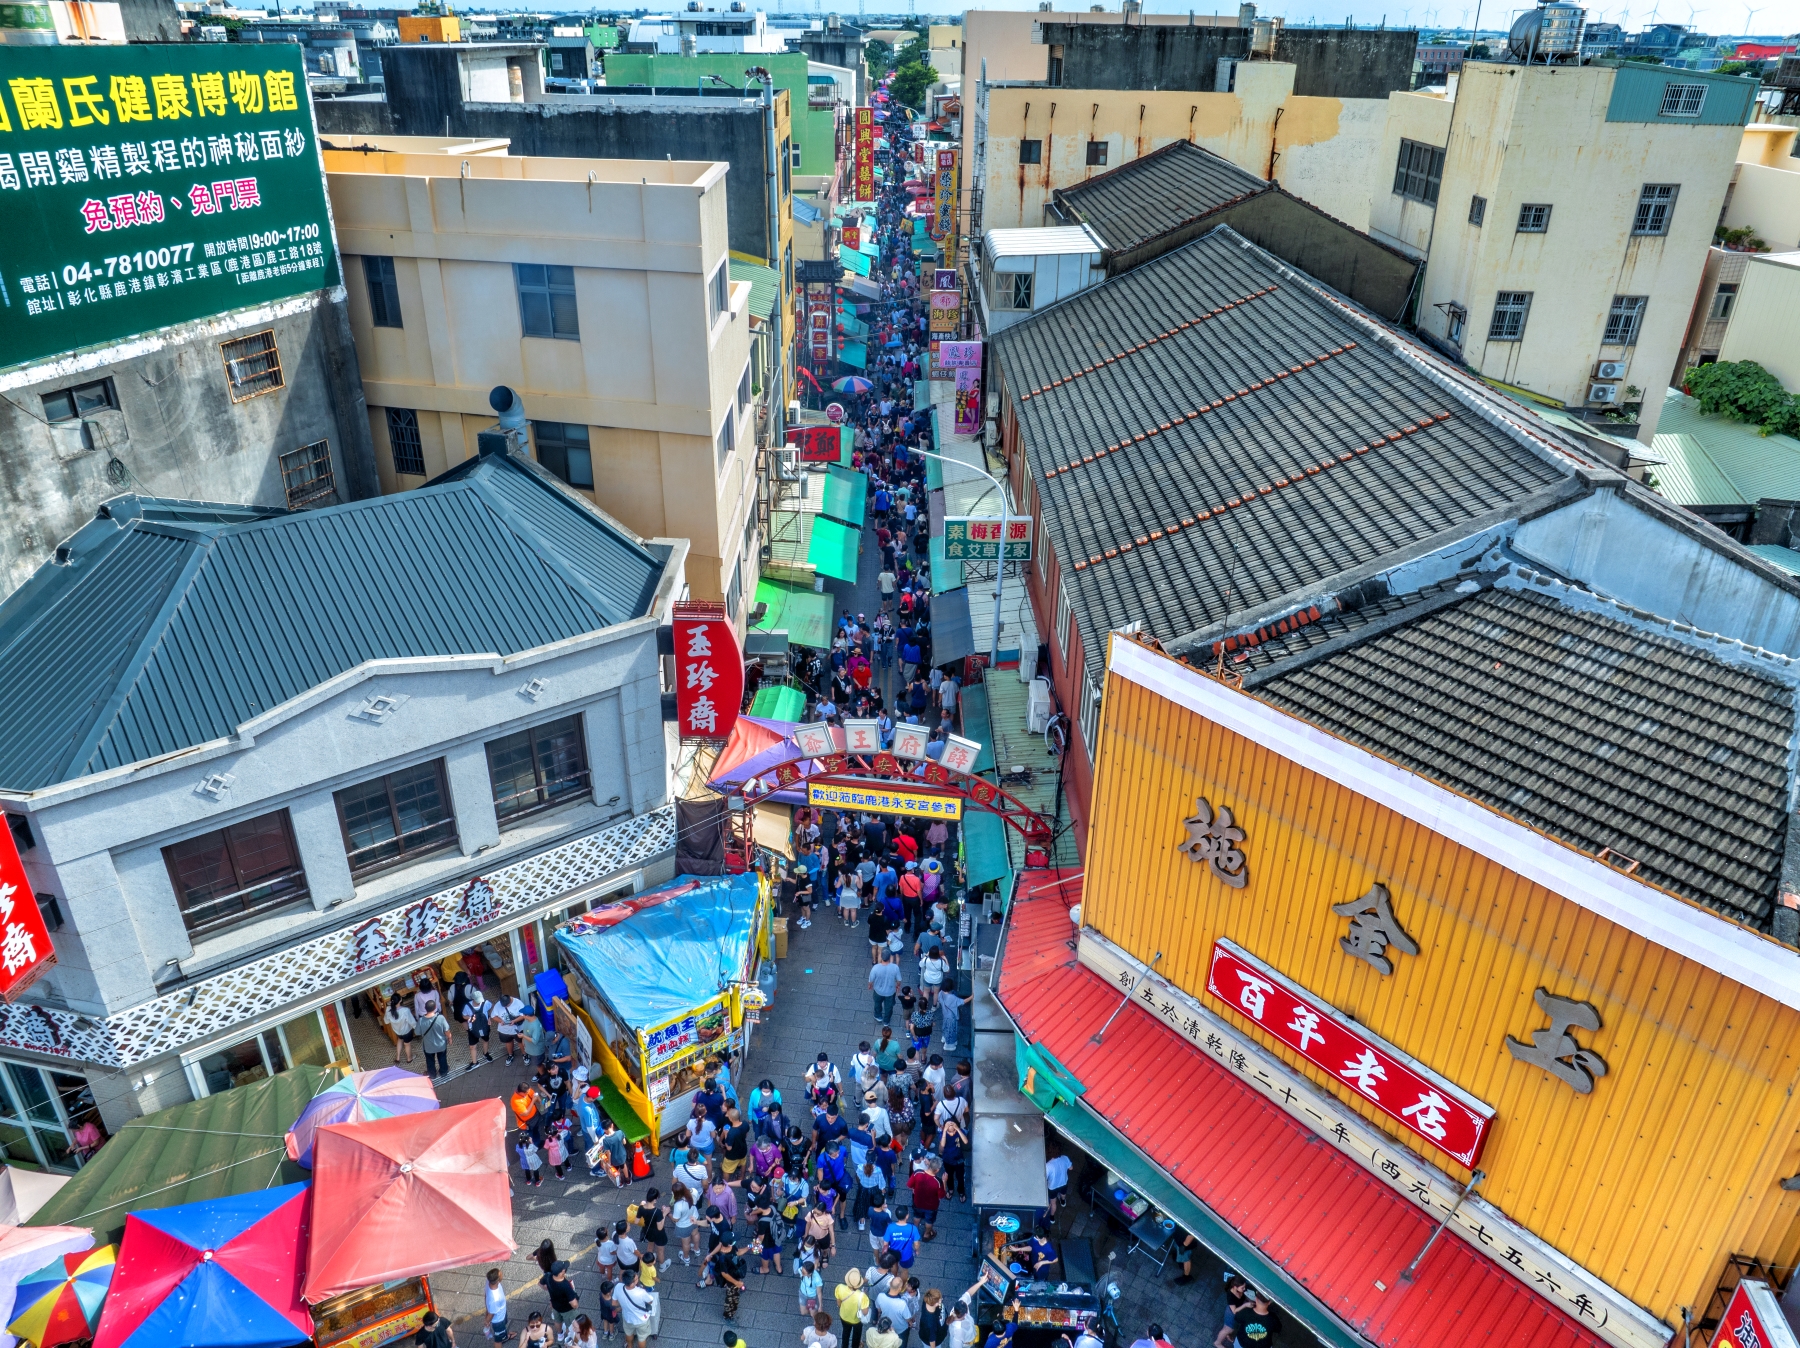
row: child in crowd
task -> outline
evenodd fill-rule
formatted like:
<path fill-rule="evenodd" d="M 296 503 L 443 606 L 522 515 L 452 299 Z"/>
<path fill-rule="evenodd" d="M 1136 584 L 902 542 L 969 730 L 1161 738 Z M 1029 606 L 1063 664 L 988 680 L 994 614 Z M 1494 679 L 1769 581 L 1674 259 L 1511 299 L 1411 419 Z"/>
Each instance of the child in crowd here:
<path fill-rule="evenodd" d="M 621 1321 L 620 1307 L 614 1297 L 615 1284 L 611 1279 L 602 1280 L 600 1288 L 600 1317 L 602 1338 L 609 1340 L 617 1336 Z"/>
<path fill-rule="evenodd" d="M 539 1187 L 542 1183 L 542 1158 L 528 1131 L 521 1129 L 516 1134 L 516 1151 L 521 1165 L 522 1181 L 526 1186 Z"/>
<path fill-rule="evenodd" d="M 799 1309 L 801 1314 L 809 1316 L 820 1310 L 822 1293 L 823 1280 L 814 1263 L 810 1261 L 802 1264 L 798 1290 Z"/>

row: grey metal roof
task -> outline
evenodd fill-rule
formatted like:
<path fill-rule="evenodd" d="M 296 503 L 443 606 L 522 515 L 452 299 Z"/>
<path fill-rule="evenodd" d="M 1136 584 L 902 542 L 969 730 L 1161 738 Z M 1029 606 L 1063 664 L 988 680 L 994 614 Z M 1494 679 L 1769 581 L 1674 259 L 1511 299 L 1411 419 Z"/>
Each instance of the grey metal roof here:
<path fill-rule="evenodd" d="M 1473 521 L 1573 479 L 1574 463 L 1489 421 L 1487 404 L 1448 375 L 1439 381 L 1391 347 L 1372 322 L 1327 299 L 1230 229 L 1222 228 L 1008 328 L 992 344 L 1017 416 L 1061 573 L 1089 650 L 1098 634 L 1139 621 L 1164 640 L 1182 636 Z"/>
<path fill-rule="evenodd" d="M 644 616 L 667 559 L 531 465 L 499 453 L 471 460 L 414 492 L 298 513 L 128 497 L 113 500 L 0 608 L 0 667 L 8 671 L 7 729 L 0 737 L 0 788 L 29 791 L 230 736 L 242 723 L 370 660 L 465 654 L 514 654 Z"/>
<path fill-rule="evenodd" d="M 1184 141 L 1177 141 L 1075 186 L 1058 190 L 1052 195 L 1069 218 L 1089 224 L 1110 251 L 1123 252 L 1242 198 L 1269 189 L 1271 184 L 1224 158 Z"/>
<path fill-rule="evenodd" d="M 1251 669 L 1246 688 L 1307 720 L 1590 853 L 1612 848 L 1612 860 L 1642 878 L 1766 931 L 1786 845 L 1789 742 L 1796 722 L 1792 680 L 1757 671 L 1754 658 L 1728 662 L 1634 619 L 1608 617 L 1586 592 L 1572 591 L 1582 604 L 1560 602 L 1562 589 L 1488 588 L 1485 580 L 1414 595 L 1403 609 L 1389 599 L 1347 621 L 1332 615 L 1232 657 L 1228 669 Z"/>

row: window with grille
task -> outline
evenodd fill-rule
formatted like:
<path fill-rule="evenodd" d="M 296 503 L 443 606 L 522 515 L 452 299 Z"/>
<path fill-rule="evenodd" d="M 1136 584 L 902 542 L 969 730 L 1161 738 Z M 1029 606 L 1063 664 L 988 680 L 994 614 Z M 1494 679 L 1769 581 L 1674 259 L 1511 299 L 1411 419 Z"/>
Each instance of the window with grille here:
<path fill-rule="evenodd" d="M 515 264 L 515 276 L 520 306 L 522 327 L 525 336 L 578 340 L 580 336 L 572 266 Z"/>
<path fill-rule="evenodd" d="M 416 410 L 389 408 L 386 413 L 391 453 L 396 475 L 426 476 L 419 422 Z"/>
<path fill-rule="evenodd" d="M 335 484 L 327 440 L 321 440 L 281 455 L 279 463 L 287 505 L 293 509 L 335 496 Z"/>
<path fill-rule="evenodd" d="M 1019 163 L 1023 165 L 1035 165 L 1041 163 L 1042 145 L 1042 139 L 1021 139 L 1019 150 Z"/>
<path fill-rule="evenodd" d="M 572 716 L 489 742 L 485 745 L 496 812 L 503 822 L 571 800 L 588 790 L 589 775 L 580 716 Z"/>
<path fill-rule="evenodd" d="M 1737 284 L 1723 283 L 1717 286 L 1710 311 L 1710 318 L 1714 320 L 1729 319 L 1734 303 L 1736 294 L 1739 288 Z"/>
<path fill-rule="evenodd" d="M 1705 84 L 1670 83 L 1664 88 L 1659 115 L 1670 117 L 1695 118 L 1700 116 L 1704 106 L 1707 89 Z"/>
<path fill-rule="evenodd" d="M 1634 219 L 1633 235 L 1667 235 L 1674 203 L 1678 194 L 1678 185 L 1662 184 L 1646 184 L 1642 188 Z"/>
<path fill-rule="evenodd" d="M 589 428 L 585 425 L 533 421 L 532 428 L 539 464 L 572 487 L 592 489 L 594 485 Z"/>
<path fill-rule="evenodd" d="M 1444 162 L 1445 150 L 1423 143 L 1402 139 L 1398 159 L 1393 192 L 1434 206 L 1438 198 Z"/>
<path fill-rule="evenodd" d="M 221 353 L 227 375 L 231 399 L 235 404 L 283 387 L 284 381 L 275 336 L 271 329 L 220 344 Z"/>
<path fill-rule="evenodd" d="M 1471 224 L 1478 227 L 1483 226 L 1487 201 L 1484 197 L 1476 195 L 1472 196 L 1468 219 Z"/>
<path fill-rule="evenodd" d="M 280 810 L 165 847 L 163 851 L 186 931 L 193 936 L 210 933 L 255 915 L 304 899 L 308 888 L 286 810 Z"/>
<path fill-rule="evenodd" d="M 1028 272 L 1003 275 L 1001 283 L 1009 302 L 1009 307 L 1015 310 L 1029 310 L 1032 306 L 1032 274 Z"/>
<path fill-rule="evenodd" d="M 1521 206 L 1517 226 L 1517 232 L 1543 233 L 1547 231 L 1552 206 L 1545 204 L 1526 204 Z"/>
<path fill-rule="evenodd" d="M 402 323 L 394 259 L 386 256 L 364 256 L 363 262 L 371 309 L 372 321 L 375 326 L 402 328 Z"/>
<path fill-rule="evenodd" d="M 442 759 L 379 777 L 334 793 L 353 878 L 358 877 L 450 847 L 457 841 L 455 822 L 444 777 Z"/>
<path fill-rule="evenodd" d="M 1489 341 L 1518 341 L 1522 339 L 1531 299 L 1531 292 L 1498 292 L 1488 334 Z"/>
<path fill-rule="evenodd" d="M 1059 583 L 1055 615 L 1055 638 L 1058 652 L 1066 668 L 1070 656 L 1069 637 L 1072 621 L 1072 605 L 1068 594 L 1066 580 Z"/>
<path fill-rule="evenodd" d="M 1095 754 L 1102 699 L 1101 689 L 1092 679 L 1084 676 L 1082 694 L 1080 723 L 1084 746 L 1091 764 L 1095 759 Z"/>
<path fill-rule="evenodd" d="M 1086 147 L 1086 165 L 1091 166 L 1105 166 L 1108 162 L 1108 143 L 1104 141 L 1089 141 Z"/>
<path fill-rule="evenodd" d="M 1610 309 L 1603 338 L 1603 345 L 1634 345 L 1637 340 L 1648 298 L 1644 296 L 1615 296 Z"/>

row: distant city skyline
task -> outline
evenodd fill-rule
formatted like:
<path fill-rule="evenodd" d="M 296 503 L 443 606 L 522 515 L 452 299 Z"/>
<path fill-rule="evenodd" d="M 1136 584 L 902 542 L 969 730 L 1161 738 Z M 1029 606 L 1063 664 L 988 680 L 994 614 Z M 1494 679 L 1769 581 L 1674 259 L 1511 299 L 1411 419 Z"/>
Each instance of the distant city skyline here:
<path fill-rule="evenodd" d="M 1480 7 L 1462 0 L 1430 0 L 1403 6 L 1387 0 L 1260 0 L 1259 11 L 1298 24 L 1337 25 L 1349 20 L 1361 26 L 1431 29 L 1469 28 L 1478 14 L 1482 31 L 1502 32 L 1527 7 L 1514 0 L 1484 0 Z M 1685 0 L 1612 0 L 1607 4 L 1587 5 L 1587 22 L 1617 23 L 1628 31 L 1638 31 L 1657 22 L 1682 24 L 1710 34 L 1744 38 L 1782 38 L 1800 32 L 1800 1 L 1747 5 L 1736 0 L 1711 0 L 1697 5 Z M 914 0 L 910 7 L 895 7 L 891 0 L 858 5 L 855 0 L 768 0 L 752 7 L 787 16 L 816 16 L 831 12 L 864 20 L 954 16 L 971 9 L 1036 10 L 1036 3 L 966 5 L 947 0 Z M 1218 5 L 1190 5 L 1171 0 L 1146 0 L 1145 10 L 1154 14 L 1226 14 L 1236 10 Z M 603 6 L 572 4 L 526 5 L 519 8 L 544 12 L 589 12 Z M 1067 12 L 1087 9 L 1075 0 L 1056 0 L 1056 9 Z M 687 0 L 676 0 L 655 12 L 680 12 Z M 711 0 L 710 8 L 728 9 L 728 0 Z M 1110 0 L 1104 8 L 1117 13 L 1119 0 Z M 483 10 L 507 11 L 500 5 L 482 5 Z"/>

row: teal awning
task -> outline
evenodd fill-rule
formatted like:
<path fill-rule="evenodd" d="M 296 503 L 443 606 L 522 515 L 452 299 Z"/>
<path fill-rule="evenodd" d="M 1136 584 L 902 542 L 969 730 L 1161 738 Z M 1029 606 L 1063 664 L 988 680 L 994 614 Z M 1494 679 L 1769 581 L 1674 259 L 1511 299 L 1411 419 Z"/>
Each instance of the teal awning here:
<path fill-rule="evenodd" d="M 1166 1175 L 1161 1168 L 1083 1104 L 1060 1101 L 1046 1114 L 1049 1123 L 1117 1173 L 1126 1183 L 1214 1252 L 1228 1267 L 1244 1275 L 1253 1285 L 1270 1293 L 1283 1310 L 1330 1348 L 1368 1348 L 1367 1342 L 1328 1310 L 1281 1266 L 1194 1195 Z"/>
<path fill-rule="evenodd" d="M 759 582 L 754 601 L 768 606 L 763 619 L 756 625 L 757 630 L 768 631 L 786 630 L 790 643 L 828 650 L 831 640 L 831 596 L 794 584 L 764 579 Z"/>
<path fill-rule="evenodd" d="M 852 467 L 854 452 L 854 430 L 852 426 L 845 424 L 840 427 L 840 456 L 839 465 L 847 469 Z"/>
<path fill-rule="evenodd" d="M 867 363 L 867 349 L 865 344 L 861 342 L 848 342 L 839 350 L 839 360 L 858 369 L 866 369 Z"/>
<path fill-rule="evenodd" d="M 970 684 L 961 693 L 964 734 L 980 743 L 982 748 L 976 759 L 973 770 L 977 774 L 992 772 L 995 762 L 994 743 L 986 684 Z"/>
<path fill-rule="evenodd" d="M 985 809 L 972 808 L 965 811 L 963 823 L 963 844 L 967 883 L 971 889 L 993 880 L 1002 881 L 1001 892 L 1004 896 L 1009 887 L 1006 883 L 1011 873 L 1005 834 L 1007 826 L 999 816 Z"/>
<path fill-rule="evenodd" d="M 845 267 L 859 276 L 866 277 L 870 276 L 871 266 L 870 259 L 859 251 L 840 246 L 839 250 L 840 260 Z"/>
<path fill-rule="evenodd" d="M 929 539 L 929 555 L 933 594 L 940 594 L 965 586 L 965 580 L 962 559 L 948 559 L 945 555 L 943 538 L 939 536 Z"/>
<path fill-rule="evenodd" d="M 845 469 L 835 463 L 827 468 L 825 476 L 822 512 L 826 515 L 858 529 L 863 528 L 867 494 L 867 478 L 865 474 Z"/>
<path fill-rule="evenodd" d="M 869 325 L 864 321 L 840 311 L 837 317 L 838 324 L 849 337 L 859 340 L 867 339 L 869 332 Z"/>
<path fill-rule="evenodd" d="M 807 559 L 817 572 L 834 579 L 854 583 L 857 577 L 861 531 L 821 514 L 813 521 L 811 541 Z"/>

